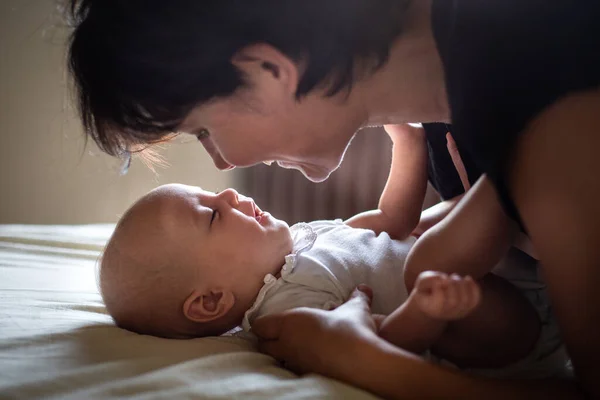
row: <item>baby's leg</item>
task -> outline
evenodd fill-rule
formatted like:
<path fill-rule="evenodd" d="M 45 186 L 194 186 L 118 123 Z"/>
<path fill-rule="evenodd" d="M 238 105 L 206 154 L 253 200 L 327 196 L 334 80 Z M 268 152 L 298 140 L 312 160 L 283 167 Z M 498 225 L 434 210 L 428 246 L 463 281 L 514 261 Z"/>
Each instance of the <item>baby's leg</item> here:
<path fill-rule="evenodd" d="M 497 199 L 492 184 L 483 176 L 447 218 L 423 234 L 411 249 L 405 267 L 404 276 L 407 289 L 412 290 L 417 276 L 425 270 L 435 270 L 450 274 L 468 275 L 478 279 L 482 293 L 481 304 L 466 318 L 450 323 L 433 348 L 437 354 L 454 362 L 459 366 L 480 367 L 492 367 L 503 366 L 522 358 L 531 350 L 539 335 L 539 320 L 533 307 L 517 289 L 502 279 L 489 273 L 509 248 L 516 230 L 514 223 L 507 218 Z"/>
<path fill-rule="evenodd" d="M 464 318 L 476 308 L 480 301 L 480 293 L 478 285 L 470 278 L 463 278 L 456 276 L 450 276 L 441 272 L 427 271 L 419 275 L 415 289 L 401 306 L 383 320 L 378 332 L 381 337 L 397 346 L 415 353 L 421 353 L 429 349 L 440 340 L 446 329 L 449 321 Z"/>
<path fill-rule="evenodd" d="M 416 278 L 421 272 L 431 270 L 440 271 L 449 274 L 457 273 L 462 276 L 470 276 L 478 280 L 491 271 L 507 252 L 517 231 L 516 226 L 506 215 L 501 205 L 497 199 L 494 187 L 484 175 L 465 196 L 446 218 L 420 236 L 409 253 L 404 268 L 405 285 L 411 291 Z"/>
<path fill-rule="evenodd" d="M 533 307 L 517 288 L 503 279 L 492 274 L 488 274 L 477 282 L 481 289 L 481 300 L 478 306 L 465 318 L 450 322 L 443 333 L 432 347 L 432 352 L 437 356 L 464 368 L 497 368 L 506 366 L 523 358 L 531 352 L 538 339 L 540 331 L 540 323 L 536 312 Z"/>
<path fill-rule="evenodd" d="M 532 349 L 539 335 L 540 326 L 535 310 L 516 288 L 501 278 L 490 274 L 477 283 L 469 277 L 463 278 L 457 275 L 450 276 L 444 273 L 428 271 L 419 275 L 414 288 L 406 302 L 382 322 L 379 333 L 381 337 L 400 347 L 416 353 L 431 349 L 435 355 L 464 368 L 498 368 L 511 364 L 526 356 Z"/>

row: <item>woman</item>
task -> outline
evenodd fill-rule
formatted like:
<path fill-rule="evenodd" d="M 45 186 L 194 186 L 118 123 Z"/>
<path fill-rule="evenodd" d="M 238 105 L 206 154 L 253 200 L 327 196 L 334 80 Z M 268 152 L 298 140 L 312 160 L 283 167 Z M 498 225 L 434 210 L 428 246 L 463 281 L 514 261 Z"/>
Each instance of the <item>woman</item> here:
<path fill-rule="evenodd" d="M 468 377 L 429 365 L 377 339 L 364 295 L 359 293 L 346 306 L 329 313 L 301 310 L 265 320 L 256 326 L 266 351 L 303 370 L 322 372 L 388 397 L 425 396 L 437 397 L 524 396 L 547 398 L 559 394 L 600 396 L 600 304 L 595 286 L 600 280 L 600 211 L 594 200 L 600 192 L 600 180 L 594 176 L 596 149 L 600 147 L 600 3 L 593 0 L 488 0 L 343 0 L 313 1 L 223 0 L 218 2 L 178 1 L 127 1 L 71 0 L 77 24 L 70 47 L 70 65 L 78 87 L 80 111 L 89 135 L 108 153 L 121 156 L 149 143 L 166 140 L 172 131 L 196 135 L 221 170 L 275 160 L 283 167 L 300 169 L 312 181 L 325 180 L 338 166 L 356 130 L 368 125 L 416 122 L 451 122 L 458 147 L 493 184 L 508 213 L 528 232 L 538 253 L 566 343 L 583 391 L 562 382 L 518 384 L 492 382 Z M 483 194 L 473 190 L 461 200 L 460 216 L 478 208 Z M 401 386 L 390 385 L 392 377 L 403 377 Z"/>

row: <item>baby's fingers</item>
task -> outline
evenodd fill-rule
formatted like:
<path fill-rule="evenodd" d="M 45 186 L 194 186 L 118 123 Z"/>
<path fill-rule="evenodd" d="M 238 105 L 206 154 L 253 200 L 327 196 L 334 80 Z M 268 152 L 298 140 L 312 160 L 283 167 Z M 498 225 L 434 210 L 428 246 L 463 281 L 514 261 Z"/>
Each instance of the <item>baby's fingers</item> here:
<path fill-rule="evenodd" d="M 444 289 L 447 284 L 446 279 L 446 275 L 440 272 L 432 271 L 426 271 L 421 273 L 420 273 L 415 284 L 415 289 L 422 293 L 427 294 L 435 293 Z"/>
<path fill-rule="evenodd" d="M 453 311 L 461 306 L 463 296 L 461 292 L 461 284 L 460 277 L 456 275 L 453 275 L 447 278 L 447 286 L 445 289 L 445 309 L 448 311 Z"/>
<path fill-rule="evenodd" d="M 471 287 L 473 282 L 469 281 L 467 277 L 460 277 L 457 275 L 452 275 L 453 279 L 457 280 L 457 283 L 459 295 L 459 302 L 461 309 L 465 310 L 469 310 L 472 306 L 472 292 Z"/>
<path fill-rule="evenodd" d="M 456 282 L 459 295 L 459 301 L 457 307 L 455 311 L 457 317 L 463 317 L 469 314 L 478 304 L 480 300 L 480 292 L 479 287 L 475 281 L 470 277 L 466 277 L 462 278 L 458 277 Z"/>
<path fill-rule="evenodd" d="M 472 277 L 468 276 L 465 280 L 464 284 L 469 296 L 469 305 L 471 310 L 476 308 L 479 304 L 481 300 L 481 291 L 480 287 L 478 283 L 474 281 Z"/>

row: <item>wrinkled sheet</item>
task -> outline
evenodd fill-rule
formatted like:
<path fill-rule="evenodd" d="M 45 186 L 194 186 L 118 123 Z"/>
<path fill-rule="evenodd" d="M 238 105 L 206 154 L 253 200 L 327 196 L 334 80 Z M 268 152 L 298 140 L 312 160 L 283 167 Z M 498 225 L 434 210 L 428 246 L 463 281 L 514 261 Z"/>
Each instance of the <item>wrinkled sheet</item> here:
<path fill-rule="evenodd" d="M 133 398 L 140 399 L 229 399 L 234 398 L 257 399 L 311 399 L 324 398 L 347 399 L 374 399 L 371 395 L 338 382 L 315 375 L 299 377 L 282 368 L 271 358 L 257 352 L 251 341 L 233 336 L 177 341 L 137 335 L 115 327 L 106 313 L 96 286 L 95 265 L 102 248 L 115 225 L 48 226 L 0 225 L 0 398 L 113 399 Z"/>

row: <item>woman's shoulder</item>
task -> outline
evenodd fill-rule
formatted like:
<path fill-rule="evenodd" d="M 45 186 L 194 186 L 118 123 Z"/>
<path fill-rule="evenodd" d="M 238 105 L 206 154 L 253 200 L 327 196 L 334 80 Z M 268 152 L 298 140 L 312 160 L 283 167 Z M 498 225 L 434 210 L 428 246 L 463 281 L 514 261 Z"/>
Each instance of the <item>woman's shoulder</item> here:
<path fill-rule="evenodd" d="M 566 118 L 566 114 L 585 112 L 573 106 L 574 102 L 584 101 L 579 93 L 593 91 L 600 85 L 600 0 L 558 0 L 550 2 L 541 0 L 433 0 L 432 20 L 435 37 L 444 68 L 453 125 L 453 135 L 459 146 L 468 152 L 477 166 L 493 180 L 508 211 L 514 217 L 518 217 L 504 183 L 507 161 L 512 157 L 518 137 L 539 119 Z"/>
<path fill-rule="evenodd" d="M 532 120 L 526 129 L 526 132 L 534 130 L 550 131 L 557 130 L 568 132 L 573 132 L 584 133 L 581 131 L 589 131 L 589 134 L 600 135 L 600 86 L 595 88 L 571 93 L 561 98 L 543 111 Z"/>

